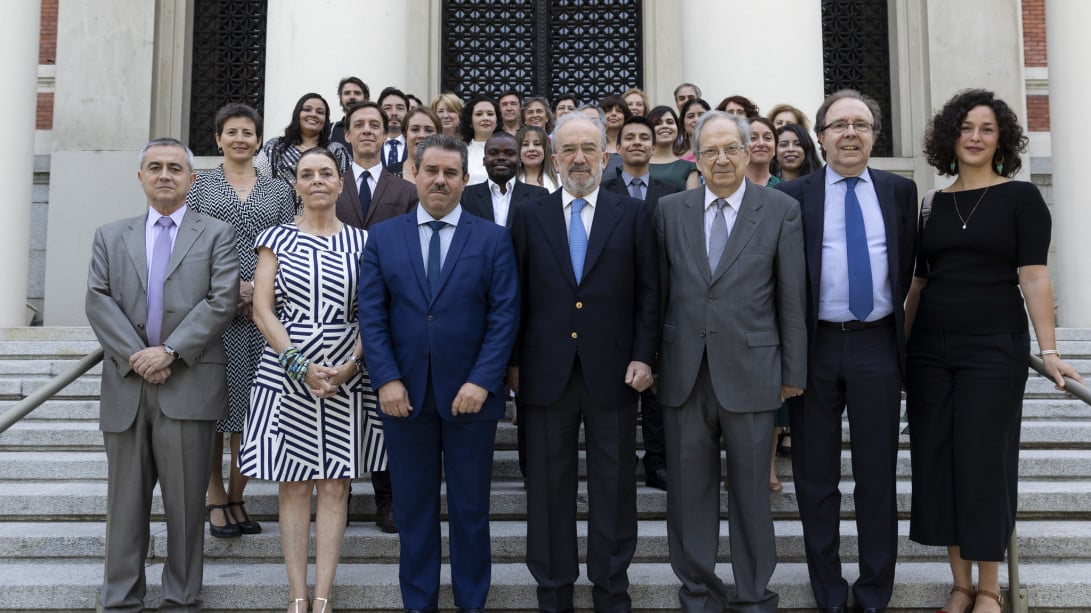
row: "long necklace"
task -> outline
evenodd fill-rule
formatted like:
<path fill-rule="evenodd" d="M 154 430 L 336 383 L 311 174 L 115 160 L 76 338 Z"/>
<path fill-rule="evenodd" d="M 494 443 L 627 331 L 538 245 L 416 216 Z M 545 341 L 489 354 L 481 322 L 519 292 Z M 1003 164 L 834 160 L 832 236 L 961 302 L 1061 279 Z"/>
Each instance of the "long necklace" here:
<path fill-rule="evenodd" d="M 969 221 L 982 201 L 984 196 L 992 185 L 988 185 L 979 198 L 969 214 L 966 218 L 962 216 L 958 206 L 956 192 L 952 192 L 952 195 L 956 212 L 962 224 L 962 229 L 965 230 Z"/>

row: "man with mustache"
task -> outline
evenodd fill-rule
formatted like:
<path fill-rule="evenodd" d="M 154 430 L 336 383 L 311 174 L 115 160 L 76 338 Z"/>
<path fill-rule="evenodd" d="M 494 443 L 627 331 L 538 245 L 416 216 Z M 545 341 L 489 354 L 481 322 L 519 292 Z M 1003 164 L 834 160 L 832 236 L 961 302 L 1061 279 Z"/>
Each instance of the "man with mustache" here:
<path fill-rule="evenodd" d="M 358 303 L 363 351 L 380 404 L 395 496 L 394 511 L 400 531 L 400 579 L 403 604 L 408 611 L 437 612 L 441 559 L 440 506 L 441 471 L 445 472 L 454 606 L 468 613 L 482 611 L 488 596 L 491 572 L 489 510 L 493 452 L 497 423 L 505 412 L 504 374 L 515 336 L 519 308 L 518 283 L 510 235 L 506 229 L 466 213 L 459 203 L 468 178 L 466 145 L 446 134 L 423 139 L 415 175 L 420 204 L 416 211 L 372 228 L 363 256 Z"/>
<path fill-rule="evenodd" d="M 652 384 L 651 365 L 656 355 L 659 288 L 651 214 L 642 202 L 598 188 L 607 157 L 604 124 L 577 112 L 562 117 L 554 133 L 554 163 L 560 170 L 562 189 L 513 209 L 511 226 L 522 290 L 520 327 L 508 380 L 521 400 L 520 417 L 527 429 L 527 565 L 538 584 L 538 605 L 541 612 L 573 611 L 573 585 L 579 574 L 576 526 L 579 430 L 582 423 L 586 437 L 589 510 L 586 571 L 593 586 L 592 595 L 596 611 L 630 611 L 627 570 L 636 546 L 636 483 L 632 464 L 635 453 L 636 408 L 639 394 Z"/>

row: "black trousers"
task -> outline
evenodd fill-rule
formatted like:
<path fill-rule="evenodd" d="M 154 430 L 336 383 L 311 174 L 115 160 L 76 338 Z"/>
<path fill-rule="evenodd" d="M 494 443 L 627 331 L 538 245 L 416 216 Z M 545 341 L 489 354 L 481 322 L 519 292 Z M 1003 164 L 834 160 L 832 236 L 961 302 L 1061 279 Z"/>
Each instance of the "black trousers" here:
<path fill-rule="evenodd" d="M 641 424 L 645 451 L 643 462 L 646 475 L 665 467 L 665 443 L 663 409 L 658 401 L 656 393 L 650 388 L 641 393 L 640 406 Z"/>
<path fill-rule="evenodd" d="M 806 390 L 801 400 L 791 402 L 789 423 L 793 433 L 793 472 L 802 524 L 809 574 L 818 608 L 839 606 L 847 600 L 848 586 L 842 575 L 838 550 L 841 506 L 840 482 L 842 439 L 842 414 L 847 410 L 851 434 L 851 454 L 859 548 L 859 577 L 852 589 L 857 608 L 885 608 L 892 594 L 897 548 L 896 465 L 899 433 L 901 383 L 894 324 L 850 332 L 819 325 L 811 352 Z"/>
<path fill-rule="evenodd" d="M 926 545 L 959 546 L 963 559 L 979 561 L 1002 561 L 1015 521 L 1017 505 L 1018 461 L 1023 396 L 1029 368 L 1029 337 L 1026 331 L 997 334 L 971 334 L 914 328 L 908 346 L 907 408 L 910 424 L 913 479 L 911 539 Z"/>

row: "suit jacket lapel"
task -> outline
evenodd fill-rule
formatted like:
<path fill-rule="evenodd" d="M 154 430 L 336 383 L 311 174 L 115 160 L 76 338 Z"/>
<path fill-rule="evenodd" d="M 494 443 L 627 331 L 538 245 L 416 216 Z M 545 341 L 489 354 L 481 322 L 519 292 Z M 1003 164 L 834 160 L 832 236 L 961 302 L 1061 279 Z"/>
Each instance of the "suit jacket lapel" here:
<path fill-rule="evenodd" d="M 715 271 L 713 271 L 711 280 L 714 284 L 737 259 L 746 245 L 752 238 L 761 220 L 762 199 L 759 193 L 759 188 L 752 183 L 748 183 L 740 208 L 728 239 L 727 244 Z"/>
<path fill-rule="evenodd" d="M 363 228 L 365 223 L 360 207 L 359 194 L 355 178 L 354 179 L 351 169 L 346 175 L 353 178 L 344 182 L 343 192 L 339 199 L 339 205 L 343 206 L 341 219 L 354 227 Z"/>
<path fill-rule="evenodd" d="M 708 251 L 705 238 L 704 227 L 704 189 L 699 189 L 687 194 L 684 206 L 681 225 L 684 238 L 691 251 L 692 259 L 699 268 L 706 283 L 710 283 L 712 276 L 708 261 Z"/>
<path fill-rule="evenodd" d="M 574 289 L 577 285 L 569 251 L 561 190 L 557 190 L 548 197 L 537 201 L 540 211 L 537 217 L 541 225 L 546 241 L 558 262 L 559 269 L 565 272 L 566 277 Z M 588 267 L 585 259 L 585 273 Z"/>
<path fill-rule="evenodd" d="M 147 291 L 147 277 L 148 271 L 146 237 L 145 233 L 147 220 L 147 215 L 133 219 L 125 237 L 127 249 L 143 290 Z"/>
<path fill-rule="evenodd" d="M 185 255 L 192 247 L 197 239 L 204 230 L 203 219 L 194 211 L 189 210 L 185 214 L 176 235 L 166 273 L 168 278 L 177 267 Z"/>
<path fill-rule="evenodd" d="M 366 218 L 363 221 L 363 227 L 367 227 L 374 215 L 376 210 L 381 202 L 387 186 L 389 185 L 391 178 L 398 179 L 385 168 L 383 168 L 377 180 L 376 187 L 371 200 Z M 356 208 L 359 214 L 360 205 L 358 193 L 356 198 L 357 204 Z"/>
<path fill-rule="evenodd" d="M 898 262 L 898 241 L 897 222 L 895 210 L 895 202 L 896 198 L 893 185 L 883 177 L 869 168 L 869 175 L 872 179 L 879 203 L 884 225 L 888 260 L 888 276 L 892 288 L 897 288 L 895 277 L 896 273 L 899 269 Z"/>
<path fill-rule="evenodd" d="M 435 295 L 430 298 L 433 303 L 442 291 L 465 246 L 470 239 L 474 225 L 478 220 L 464 211 L 461 216 L 442 266 L 439 284 Z"/>
<path fill-rule="evenodd" d="M 408 258 L 417 277 L 421 291 L 425 301 L 430 301 L 430 291 L 425 270 L 419 232 L 416 215 L 411 214 L 403 216 L 403 235 L 406 243 Z"/>
<path fill-rule="evenodd" d="M 600 256 L 617 224 L 621 214 L 622 202 L 616 195 L 609 191 L 600 189 L 597 200 L 593 217 L 591 233 L 588 238 L 587 250 L 582 278 L 587 278 L 599 256 Z"/>
<path fill-rule="evenodd" d="M 824 219 L 826 172 L 824 168 L 810 174 L 808 182 L 804 189 L 801 211 L 805 233 L 805 240 L 806 250 L 805 257 L 812 294 L 816 305 L 819 297 L 822 262 L 822 243 L 824 239 Z"/>

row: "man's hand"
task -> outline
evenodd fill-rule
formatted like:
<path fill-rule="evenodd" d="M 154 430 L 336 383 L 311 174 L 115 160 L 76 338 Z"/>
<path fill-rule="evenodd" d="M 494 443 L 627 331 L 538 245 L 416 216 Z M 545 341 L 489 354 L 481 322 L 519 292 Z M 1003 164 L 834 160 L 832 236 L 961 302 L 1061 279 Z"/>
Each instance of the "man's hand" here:
<path fill-rule="evenodd" d="M 239 296 L 236 307 L 236 314 L 245 317 L 250 318 L 252 313 L 252 308 L 254 288 L 251 281 L 240 280 L 240 287 Z"/>
<path fill-rule="evenodd" d="M 803 388 L 793 386 L 785 385 L 781 385 L 781 402 L 783 403 L 785 400 L 802 395 L 804 391 Z"/>
<path fill-rule="evenodd" d="M 651 369 L 649 365 L 639 361 L 633 361 L 629 363 L 626 373 L 625 383 L 637 391 L 642 392 L 650 387 L 654 381 Z"/>
<path fill-rule="evenodd" d="M 167 367 L 151 373 L 144 377 L 147 382 L 151 384 L 158 385 L 165 383 L 170 377 L 172 373 L 171 368 Z"/>
<path fill-rule="evenodd" d="M 507 370 L 507 385 L 517 396 L 519 392 L 519 367 L 509 367 Z"/>
<path fill-rule="evenodd" d="M 484 388 L 473 383 L 467 382 L 462 385 L 455 398 L 452 405 L 452 415 L 468 414 L 479 413 L 482 406 L 488 395 L 488 391 Z"/>
<path fill-rule="evenodd" d="M 137 352 L 130 356 L 129 361 L 130 365 L 137 374 L 146 380 L 152 382 L 148 377 L 153 373 L 168 367 L 173 363 L 175 358 L 164 350 L 163 346 L 159 345 L 152 347 L 148 347 Z"/>
<path fill-rule="evenodd" d="M 413 409 L 409 403 L 408 392 L 401 380 L 395 379 L 381 386 L 378 391 L 378 397 L 380 408 L 384 414 L 399 417 L 407 417 Z"/>

